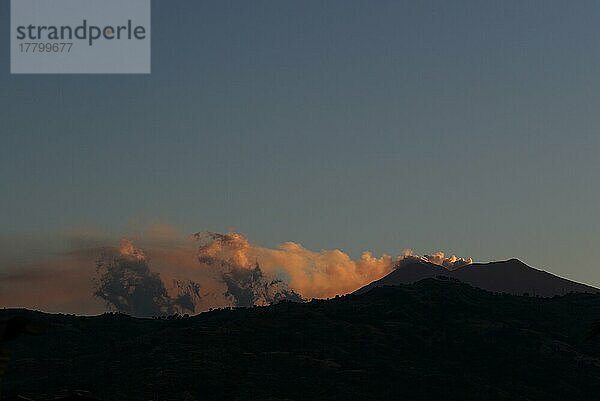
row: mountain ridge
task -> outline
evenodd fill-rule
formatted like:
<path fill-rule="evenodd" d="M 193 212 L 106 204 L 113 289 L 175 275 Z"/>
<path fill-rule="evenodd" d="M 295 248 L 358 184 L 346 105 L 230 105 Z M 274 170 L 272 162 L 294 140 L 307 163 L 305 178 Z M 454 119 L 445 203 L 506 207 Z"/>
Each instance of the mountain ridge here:
<path fill-rule="evenodd" d="M 519 259 L 513 258 L 507 260 L 482 263 L 472 263 L 452 270 L 425 260 L 413 260 L 400 262 L 392 272 L 380 279 L 358 289 L 353 293 L 360 294 L 380 286 L 392 286 L 402 284 L 410 284 L 426 278 L 434 278 L 438 276 L 447 276 L 488 291 L 495 292 L 504 292 L 516 295 L 528 294 L 533 296 L 550 297 L 557 295 L 563 295 L 570 292 L 599 293 L 600 289 L 557 276 L 549 272 L 531 267 Z"/>
<path fill-rule="evenodd" d="M 10 397 L 18 394 L 36 401 L 55 400 L 54 395 L 73 389 L 87 391 L 104 401 L 153 400 L 187 401 L 254 400 L 358 401 L 367 400 L 463 401 L 470 400 L 519 401 L 582 400 L 596 399 L 600 385 L 600 342 L 589 339 L 590 329 L 600 314 L 600 295 L 574 294 L 551 298 L 539 298 L 496 294 L 453 280 L 425 279 L 414 284 L 377 288 L 364 294 L 301 303 L 283 302 L 272 306 L 215 310 L 194 316 L 163 319 L 144 319 L 115 314 L 86 317 L 37 313 L 24 310 L 0 310 L 0 318 L 24 314 L 48 328 L 41 336 L 23 336 L 9 343 L 13 357 L 2 392 Z"/>

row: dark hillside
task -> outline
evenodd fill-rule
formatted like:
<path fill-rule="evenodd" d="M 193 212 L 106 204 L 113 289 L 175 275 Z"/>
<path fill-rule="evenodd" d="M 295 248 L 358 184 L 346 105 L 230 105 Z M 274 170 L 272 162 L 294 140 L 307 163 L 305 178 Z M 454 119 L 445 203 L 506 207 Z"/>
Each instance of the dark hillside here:
<path fill-rule="evenodd" d="M 426 279 L 415 284 L 377 288 L 364 294 L 302 304 L 284 303 L 268 307 L 214 311 L 193 317 L 167 320 L 136 319 L 121 315 L 81 317 L 20 312 L 47 323 L 49 331 L 41 337 L 23 337 L 12 343 L 13 357 L 4 382 L 4 393 L 27 395 L 38 401 L 67 389 L 87 390 L 104 400 L 494 400 L 592 400 L 600 394 L 600 341 L 588 339 L 594 321 L 600 317 L 600 295 L 574 294 L 551 298 L 539 298 L 494 294 L 449 280 Z M 1 315 L 16 314 L 4 310 Z"/>

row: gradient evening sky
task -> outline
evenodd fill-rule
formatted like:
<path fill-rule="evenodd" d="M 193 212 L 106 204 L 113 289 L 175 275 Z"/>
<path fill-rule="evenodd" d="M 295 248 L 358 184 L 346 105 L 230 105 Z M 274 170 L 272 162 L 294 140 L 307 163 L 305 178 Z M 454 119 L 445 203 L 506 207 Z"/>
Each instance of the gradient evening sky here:
<path fill-rule="evenodd" d="M 181 232 L 238 230 L 262 246 L 294 240 L 313 250 L 339 248 L 355 256 L 364 250 L 395 255 L 408 246 L 420 254 L 440 250 L 484 261 L 517 257 L 529 264 L 580 281 L 600 286 L 597 256 L 600 238 L 600 5 L 598 1 L 221 1 L 153 1 L 152 75 L 9 75 L 9 0 L 0 0 L 0 186 L 0 237 L 48 237 L 84 227 L 119 237 L 138 224 L 167 223 Z"/>

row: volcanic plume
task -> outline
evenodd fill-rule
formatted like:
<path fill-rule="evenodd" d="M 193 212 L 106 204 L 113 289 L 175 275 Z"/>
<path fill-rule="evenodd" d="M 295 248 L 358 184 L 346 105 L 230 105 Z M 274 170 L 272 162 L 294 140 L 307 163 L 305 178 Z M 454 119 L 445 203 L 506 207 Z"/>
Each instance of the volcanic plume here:
<path fill-rule="evenodd" d="M 97 313 L 110 309 L 134 315 L 145 316 L 179 313 L 196 313 L 217 307 L 264 305 L 285 300 L 299 301 L 314 298 L 326 298 L 351 292 L 390 273 L 403 261 L 422 260 L 441 265 L 451 269 L 470 263 L 471 259 L 445 255 L 439 252 L 423 256 L 414 255 L 409 249 L 396 257 L 386 255 L 376 256 L 367 251 L 355 260 L 339 249 L 312 251 L 295 242 L 286 242 L 273 249 L 253 244 L 245 235 L 235 232 L 223 233 L 203 232 L 188 236 L 180 236 L 172 230 L 162 229 L 132 240 L 123 239 L 118 246 L 105 242 L 112 240 L 103 238 L 92 241 L 88 239 L 72 241 L 78 248 L 55 256 L 49 255 L 25 265 L 6 268 L 0 275 L 0 302 L 7 306 L 35 308 L 56 312 Z"/>

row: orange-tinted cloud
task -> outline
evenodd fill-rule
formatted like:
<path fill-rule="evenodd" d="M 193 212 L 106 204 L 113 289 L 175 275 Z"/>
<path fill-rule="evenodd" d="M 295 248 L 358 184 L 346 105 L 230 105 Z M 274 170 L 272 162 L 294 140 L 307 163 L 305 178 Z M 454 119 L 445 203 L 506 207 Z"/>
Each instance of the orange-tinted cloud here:
<path fill-rule="evenodd" d="M 113 306 L 126 304 L 114 301 L 125 295 L 130 282 L 139 285 L 150 283 L 159 287 L 165 312 L 180 311 L 202 312 L 211 308 L 235 305 L 264 304 L 286 298 L 293 299 L 327 298 L 351 292 L 391 272 L 400 262 L 414 259 L 427 261 L 452 269 L 471 263 L 471 258 L 447 257 L 441 252 L 423 256 L 414 255 L 409 249 L 396 257 L 386 255 L 376 256 L 366 251 L 356 260 L 339 249 L 312 251 L 295 242 L 286 242 L 273 249 L 259 246 L 250 242 L 244 235 L 232 232 L 227 234 L 207 233 L 184 237 L 168 227 L 158 226 L 136 237 L 135 243 L 123 240 L 119 245 L 106 243 L 105 237 L 91 238 L 88 233 L 84 239 L 70 241 L 74 249 L 30 260 L 25 264 L 9 265 L 0 271 L 0 304 L 9 307 L 24 307 L 56 312 L 94 314 L 106 310 L 105 301 L 112 296 Z M 108 265 L 116 269 L 111 285 L 120 284 L 119 290 L 104 297 L 104 301 L 95 295 L 102 278 L 108 279 L 95 269 L 98 259 L 110 255 Z M 131 285 L 130 292 L 135 292 L 135 285 Z M 97 246 L 104 241 L 105 247 Z"/>

